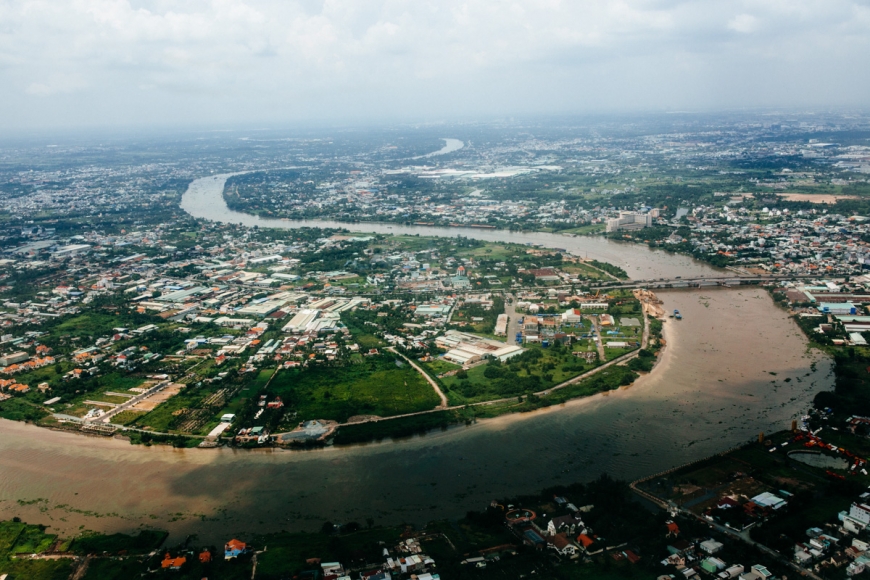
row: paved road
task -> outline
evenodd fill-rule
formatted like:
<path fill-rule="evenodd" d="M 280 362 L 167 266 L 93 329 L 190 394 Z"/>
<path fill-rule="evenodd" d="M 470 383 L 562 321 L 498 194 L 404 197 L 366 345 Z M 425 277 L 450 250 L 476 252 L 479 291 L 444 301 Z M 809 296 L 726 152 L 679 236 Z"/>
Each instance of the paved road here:
<path fill-rule="evenodd" d="M 144 393 L 139 394 L 125 402 L 118 405 L 101 416 L 92 420 L 95 422 L 110 423 L 110 418 L 148 398 L 154 394 L 162 390 L 172 383 L 170 380 L 164 380 L 148 390 Z"/>

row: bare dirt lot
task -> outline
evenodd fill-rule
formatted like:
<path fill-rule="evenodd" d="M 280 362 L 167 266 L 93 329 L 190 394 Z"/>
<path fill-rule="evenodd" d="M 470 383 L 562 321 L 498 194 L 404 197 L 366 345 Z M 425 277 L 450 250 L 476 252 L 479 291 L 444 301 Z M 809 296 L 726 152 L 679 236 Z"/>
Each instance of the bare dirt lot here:
<path fill-rule="evenodd" d="M 847 195 L 823 194 L 786 193 L 780 195 L 788 201 L 805 201 L 818 204 L 834 204 L 836 201 L 844 199 L 856 199 L 856 197 Z"/>
<path fill-rule="evenodd" d="M 132 411 L 150 411 L 180 392 L 184 385 L 173 383 L 146 399 L 139 402 L 128 409 Z"/>

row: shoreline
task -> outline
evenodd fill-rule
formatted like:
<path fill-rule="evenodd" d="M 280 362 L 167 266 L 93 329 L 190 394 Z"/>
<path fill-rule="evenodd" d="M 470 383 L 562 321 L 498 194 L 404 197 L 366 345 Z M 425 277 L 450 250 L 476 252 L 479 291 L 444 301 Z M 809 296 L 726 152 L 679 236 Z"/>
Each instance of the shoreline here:
<path fill-rule="evenodd" d="M 94 439 L 123 441 L 132 447 L 167 447 L 178 451 L 197 450 L 211 451 L 224 449 L 245 452 L 265 452 L 269 451 L 292 452 L 307 452 L 328 449 L 347 449 L 364 446 L 394 444 L 425 437 L 438 432 L 449 432 L 461 427 L 469 427 L 477 424 L 486 425 L 511 417 L 528 418 L 547 410 L 575 407 L 579 404 L 609 397 L 615 392 L 625 392 L 637 388 L 654 376 L 667 370 L 670 359 L 668 346 L 671 341 L 664 335 L 669 334 L 667 321 L 663 320 L 661 344 L 656 353 L 653 367 L 647 372 L 637 371 L 639 376 L 629 384 L 583 396 L 573 397 L 559 403 L 538 406 L 532 409 L 506 410 L 490 417 L 474 417 L 470 420 L 457 420 L 440 427 L 433 427 L 417 433 L 396 436 L 388 435 L 359 442 L 339 443 L 318 440 L 312 445 L 288 445 L 275 441 L 272 445 L 256 447 L 237 447 L 225 445 L 202 447 L 176 447 L 167 442 L 156 442 L 152 444 L 134 444 L 123 428 L 111 433 L 104 433 L 66 428 L 55 425 L 42 425 L 29 421 L 14 421 L 0 418 L 0 421 L 21 424 L 74 436 L 86 436 Z M 591 377 L 611 366 L 619 366 L 636 357 L 641 347 L 612 361 L 608 361 L 573 378 L 533 395 L 543 396 Z M 497 406 L 516 399 L 507 398 L 479 402 L 472 405 L 457 405 L 443 408 L 438 407 L 414 415 L 428 415 L 441 412 L 457 411 L 468 408 Z M 382 423 L 405 418 L 407 416 L 394 416 L 368 421 L 336 425 L 328 434 L 333 437 L 344 427 L 374 423 Z M 167 436 L 188 438 L 193 437 L 205 440 L 200 436 L 180 434 L 168 434 Z"/>
<path fill-rule="evenodd" d="M 178 207 L 194 218 L 215 222 L 278 229 L 314 228 L 329 229 L 346 229 L 356 233 L 394 235 L 413 235 L 439 237 L 452 237 L 460 235 L 484 241 L 493 241 L 551 248 L 561 248 L 567 240 L 588 240 L 600 248 L 591 248 L 567 249 L 568 253 L 587 257 L 592 249 L 592 258 L 619 265 L 630 265 L 623 261 L 624 255 L 616 258 L 621 264 L 614 263 L 614 256 L 607 256 L 607 246 L 623 247 L 630 246 L 640 251 L 682 258 L 703 276 L 703 270 L 718 273 L 727 271 L 688 255 L 670 252 L 662 248 L 651 248 L 646 244 L 625 240 L 616 240 L 602 236 L 590 236 L 566 233 L 542 232 L 538 230 L 526 230 L 514 231 L 503 229 L 439 226 L 418 226 L 387 222 L 342 222 L 319 218 L 311 219 L 269 218 L 247 213 L 229 208 L 223 195 L 227 179 L 233 176 L 272 170 L 264 169 L 223 173 L 201 177 L 191 181 L 181 199 Z M 545 238 L 551 236 L 558 239 L 547 243 L 531 237 L 536 234 Z M 672 275 L 666 271 L 660 270 L 649 275 L 655 278 Z M 692 274 L 682 269 L 678 275 L 686 276 Z M 630 280 L 636 278 L 626 269 Z M 527 239 L 509 239 L 516 236 Z M 639 256 L 631 256 L 633 262 Z"/>
<path fill-rule="evenodd" d="M 8 475 L 0 484 L 0 515 L 42 522 L 74 531 L 80 525 L 99 531 L 135 530 L 141 523 L 169 530 L 176 539 L 203 525 L 202 534 L 217 534 L 229 524 L 253 532 L 287 529 L 312 530 L 325 520 L 373 517 L 381 523 L 423 522 L 447 505 L 448 516 L 459 515 L 492 497 L 538 489 L 543 482 L 586 481 L 603 472 L 627 481 L 715 454 L 785 423 L 827 385 L 829 361 L 823 358 L 812 372 L 800 335 L 789 331 L 784 344 L 773 349 L 769 337 L 795 328 L 778 309 L 771 312 L 769 296 L 754 288 L 750 293 L 731 290 L 707 294 L 701 302 L 692 292 L 661 293 L 667 308 L 679 307 L 687 316 L 679 330 L 668 320 L 662 333 L 666 344 L 651 371 L 627 386 L 528 412 L 507 414 L 410 437 L 317 448 L 308 453 L 293 453 L 277 447 L 250 449 L 222 448 L 210 453 L 191 453 L 187 449 L 159 446 L 133 453 L 120 437 L 106 441 L 37 429 L 35 425 L 0 421 L 0 466 Z M 755 332 L 739 332 L 723 342 L 710 329 L 710 319 L 730 315 L 730 324 L 757 319 L 762 312 L 772 331 L 755 339 Z M 762 362 L 748 368 L 736 361 L 756 339 Z M 527 467 L 506 478 L 491 479 L 491 472 L 519 462 Z M 723 408 L 729 408 L 730 427 L 715 426 Z M 328 491 L 335 485 L 350 485 L 347 496 L 338 497 Z M 780 388 L 771 387 L 768 371 L 778 371 Z M 722 382 L 709 378 L 709 368 L 721 368 Z M 395 473 L 395 482 L 386 482 L 381 472 Z M 711 301 L 711 312 L 698 303 Z"/>

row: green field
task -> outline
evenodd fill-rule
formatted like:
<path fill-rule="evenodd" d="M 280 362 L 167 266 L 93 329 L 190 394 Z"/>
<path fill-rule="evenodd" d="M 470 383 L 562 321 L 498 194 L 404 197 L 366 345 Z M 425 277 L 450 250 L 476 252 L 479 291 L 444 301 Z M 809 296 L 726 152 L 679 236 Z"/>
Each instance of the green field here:
<path fill-rule="evenodd" d="M 399 541 L 399 531 L 395 528 L 374 528 L 336 537 L 331 537 L 324 534 L 307 534 L 295 533 L 273 534 L 268 537 L 269 549 L 258 557 L 257 576 L 268 578 L 288 577 L 293 571 L 307 568 L 306 560 L 316 554 L 324 561 L 334 561 L 351 562 L 355 560 L 363 560 L 367 562 L 379 561 L 384 545 L 393 545 Z"/>
<path fill-rule="evenodd" d="M 9 574 L 11 579 L 46 580 L 59 580 L 68 578 L 72 569 L 72 561 L 68 559 L 58 560 L 37 560 L 13 557 L 45 552 L 53 545 L 58 537 L 45 533 L 45 527 L 10 521 L 0 522 L 0 575 Z"/>
<path fill-rule="evenodd" d="M 388 416 L 431 409 L 438 405 L 440 401 L 432 388 L 418 372 L 405 362 L 391 355 L 379 355 L 365 358 L 363 362 L 341 366 L 315 366 L 303 371 L 281 370 L 269 386 L 270 399 L 274 396 L 280 396 L 290 410 L 297 411 L 297 420 L 324 419 L 342 422 L 355 415 L 369 415 Z"/>
<path fill-rule="evenodd" d="M 557 346 L 546 348 L 531 345 L 526 352 L 511 359 L 504 363 L 493 362 L 479 365 L 453 375 L 439 379 L 444 386 L 450 403 L 455 405 L 479 402 L 537 392 L 546 389 L 594 368 L 581 359 L 574 356 L 567 347 Z M 434 376 L 443 371 L 443 360 L 425 364 Z"/>

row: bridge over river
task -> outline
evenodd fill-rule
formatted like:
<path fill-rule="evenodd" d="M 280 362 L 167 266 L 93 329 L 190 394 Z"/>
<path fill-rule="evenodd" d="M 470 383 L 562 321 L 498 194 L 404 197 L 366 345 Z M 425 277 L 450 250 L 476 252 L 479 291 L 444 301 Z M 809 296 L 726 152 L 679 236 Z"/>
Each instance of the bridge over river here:
<path fill-rule="evenodd" d="M 768 282 L 794 281 L 805 280 L 819 280 L 819 275 L 770 275 L 768 276 L 704 276 L 630 280 L 622 281 L 617 283 L 605 282 L 596 287 L 612 289 L 629 288 L 663 289 L 668 288 L 700 288 L 720 286 L 729 287 L 744 285 L 753 285 Z"/>

